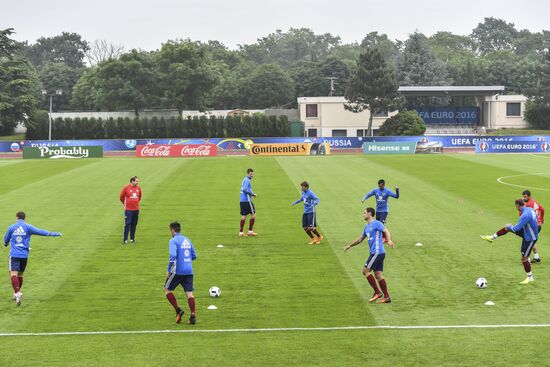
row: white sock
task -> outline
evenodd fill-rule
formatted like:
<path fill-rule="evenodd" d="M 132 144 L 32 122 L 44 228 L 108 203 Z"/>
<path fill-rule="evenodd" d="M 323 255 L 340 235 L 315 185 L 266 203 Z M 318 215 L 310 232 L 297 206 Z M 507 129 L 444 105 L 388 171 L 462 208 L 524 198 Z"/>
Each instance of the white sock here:
<path fill-rule="evenodd" d="M 527 277 L 529 278 L 533 278 L 533 276 L 532 272 L 528 272 L 530 273 L 527 273 Z"/>
<path fill-rule="evenodd" d="M 534 254 L 534 259 L 540 259 L 539 254 L 537 253 Z"/>

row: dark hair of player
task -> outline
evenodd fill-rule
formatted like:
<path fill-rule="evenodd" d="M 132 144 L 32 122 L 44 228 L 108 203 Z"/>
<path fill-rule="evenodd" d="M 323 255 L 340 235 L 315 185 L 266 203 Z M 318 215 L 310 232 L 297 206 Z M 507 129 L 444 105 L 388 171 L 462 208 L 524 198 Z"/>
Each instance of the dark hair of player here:
<path fill-rule="evenodd" d="M 177 222 L 173 222 L 171 223 L 170 224 L 170 229 L 171 229 L 178 233 L 181 231 L 181 227 L 179 223 Z"/>
<path fill-rule="evenodd" d="M 525 204 L 523 199 L 517 199 L 516 201 L 515 199 L 515 204 L 519 206 L 524 206 L 524 204 Z"/>
<path fill-rule="evenodd" d="M 251 172 L 255 172 L 254 171 L 252 168 L 248 168 L 247 170 L 247 174 Z"/>
<path fill-rule="evenodd" d="M 138 177 L 139 176 L 132 176 L 130 179 L 130 183 L 135 182 Z"/>
<path fill-rule="evenodd" d="M 303 181 L 300 185 L 303 187 L 309 188 L 309 183 L 307 181 Z"/>
<path fill-rule="evenodd" d="M 383 184 L 385 184 L 385 180 L 384 179 L 380 179 L 378 182 L 378 185 Z"/>
<path fill-rule="evenodd" d="M 19 219 L 24 220 L 26 217 L 25 213 L 21 211 L 16 213 L 16 218 Z"/>
<path fill-rule="evenodd" d="M 531 192 L 528 190 L 524 190 L 522 193 L 522 195 L 526 195 L 530 197 L 531 196 Z"/>
<path fill-rule="evenodd" d="M 372 215 L 374 218 L 376 211 L 375 213 L 375 209 L 371 207 L 367 208 L 366 207 L 366 211 Z"/>

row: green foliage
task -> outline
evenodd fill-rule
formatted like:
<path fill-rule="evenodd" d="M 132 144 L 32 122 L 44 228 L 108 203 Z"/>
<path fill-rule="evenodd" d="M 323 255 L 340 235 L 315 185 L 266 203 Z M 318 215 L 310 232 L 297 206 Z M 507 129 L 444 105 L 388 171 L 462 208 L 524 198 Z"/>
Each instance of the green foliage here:
<path fill-rule="evenodd" d="M 276 64 L 265 64 L 257 67 L 244 81 L 241 89 L 244 107 L 251 108 L 266 108 L 283 106 L 294 102 L 294 82 L 285 70 L 280 66 Z"/>
<path fill-rule="evenodd" d="M 544 56 L 542 64 L 539 65 L 536 71 L 536 83 L 528 92 L 532 97 L 532 101 L 528 102 L 525 110 L 524 117 L 532 128 L 546 129 L 550 129 L 550 50 Z"/>
<path fill-rule="evenodd" d="M 501 19 L 490 17 L 486 17 L 483 23 L 479 23 L 477 27 L 472 31 L 471 38 L 475 40 L 477 48 L 483 55 L 494 51 L 503 50 L 511 50 L 514 44 L 514 41 L 517 35 L 517 31 L 513 23 L 509 23 Z"/>
<path fill-rule="evenodd" d="M 381 127 L 379 131 L 380 135 L 387 136 L 418 136 L 423 135 L 426 130 L 425 123 L 416 111 L 403 111 L 387 119 Z"/>
<path fill-rule="evenodd" d="M 357 64 L 356 70 L 350 79 L 345 95 L 347 102 L 345 108 L 356 113 L 364 110 L 375 111 L 387 111 L 397 109 L 401 103 L 401 99 L 397 90 L 398 87 L 393 70 L 385 61 L 380 51 L 376 48 L 368 48 L 365 53 L 361 54 Z M 369 118 L 368 127 L 368 136 L 372 135 L 372 124 L 374 113 L 371 113 Z"/>
<path fill-rule="evenodd" d="M 61 63 L 71 68 L 80 68 L 84 67 L 84 60 L 85 54 L 89 49 L 89 45 L 79 34 L 75 33 L 62 32 L 62 34 L 54 37 L 41 37 L 32 45 L 23 47 L 22 54 L 29 59 L 36 68 L 40 68 L 45 64 L 49 62 L 57 63 Z"/>
<path fill-rule="evenodd" d="M 78 68 L 72 68 L 63 63 L 55 62 L 48 62 L 43 64 L 38 73 L 42 88 L 51 93 L 57 90 L 62 90 L 63 95 L 57 95 L 52 99 L 53 111 L 68 110 L 70 109 L 70 104 L 73 88 L 79 79 L 84 69 Z M 43 98 L 41 108 L 44 109 L 49 109 L 49 98 Z"/>
<path fill-rule="evenodd" d="M 93 118 L 55 119 L 52 123 L 52 138 L 72 140 L 79 139 L 141 139 L 164 138 L 236 138 L 245 136 L 256 137 L 283 137 L 290 136 L 291 125 L 286 116 L 267 116 L 263 114 L 256 114 L 248 116 L 208 117 L 204 116 L 184 118 L 179 117 L 163 118 L 154 117 L 150 119 L 134 118 L 110 118 L 106 120 Z M 48 114 L 44 111 L 39 111 L 32 116 L 27 125 L 26 139 L 48 139 Z"/>

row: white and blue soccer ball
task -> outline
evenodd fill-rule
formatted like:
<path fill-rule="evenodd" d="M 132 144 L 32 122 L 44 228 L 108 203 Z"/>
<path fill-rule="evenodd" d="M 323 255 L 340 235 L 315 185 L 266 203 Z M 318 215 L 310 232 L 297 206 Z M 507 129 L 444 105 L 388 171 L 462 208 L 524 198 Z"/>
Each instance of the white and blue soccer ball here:
<path fill-rule="evenodd" d="M 487 280 L 485 278 L 481 277 L 476 280 L 476 284 L 477 288 L 486 288 L 488 284 Z"/>
<path fill-rule="evenodd" d="M 214 298 L 216 298 L 220 296 L 221 295 L 221 291 L 219 287 L 215 286 L 214 286 L 209 289 L 209 295 Z"/>

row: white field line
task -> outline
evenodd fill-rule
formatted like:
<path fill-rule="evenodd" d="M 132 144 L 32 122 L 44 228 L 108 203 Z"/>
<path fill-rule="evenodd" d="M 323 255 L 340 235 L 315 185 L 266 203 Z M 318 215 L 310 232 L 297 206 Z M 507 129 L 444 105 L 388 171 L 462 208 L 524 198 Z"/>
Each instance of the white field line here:
<path fill-rule="evenodd" d="M 543 173 L 521 174 L 516 175 L 504 176 L 497 178 L 496 182 L 506 185 L 516 187 L 527 189 L 533 189 L 545 191 L 549 191 L 550 189 L 550 188 L 541 188 L 529 186 L 513 184 L 505 182 L 504 181 L 505 179 L 517 177 L 532 176 L 541 176 L 550 175 L 550 173 L 548 172 L 543 172 Z"/>
<path fill-rule="evenodd" d="M 550 156 L 546 156 L 532 153 L 531 155 L 539 158 L 543 158 L 550 159 Z"/>
<path fill-rule="evenodd" d="M 0 337 L 33 336 L 65 336 L 88 335 L 154 334 L 162 334 L 181 333 L 185 334 L 198 333 L 251 333 L 266 332 L 325 331 L 335 331 L 346 330 L 350 331 L 357 330 L 418 330 L 441 329 L 480 329 L 515 328 L 545 328 L 550 327 L 550 324 L 482 324 L 480 325 L 407 325 L 401 326 L 397 325 L 359 326 L 321 327 L 271 328 L 211 329 L 160 330 L 112 331 L 50 332 L 44 332 L 32 333 L 28 332 L 10 333 L 0 333 Z"/>

